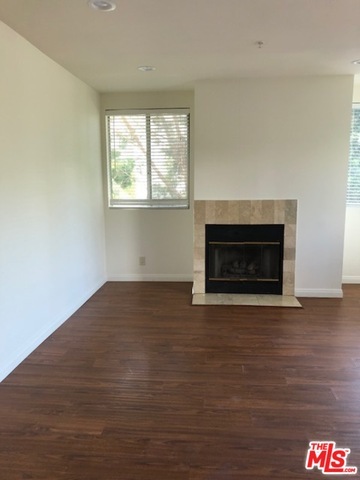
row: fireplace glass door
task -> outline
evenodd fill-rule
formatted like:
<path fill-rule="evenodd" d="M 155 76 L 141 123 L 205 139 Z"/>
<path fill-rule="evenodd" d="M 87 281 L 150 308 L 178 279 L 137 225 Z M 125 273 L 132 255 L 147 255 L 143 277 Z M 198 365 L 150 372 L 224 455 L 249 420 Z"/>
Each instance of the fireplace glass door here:
<path fill-rule="evenodd" d="M 282 294 L 283 240 L 284 225 L 206 225 L 206 291 L 214 293 L 263 293 Z"/>
<path fill-rule="evenodd" d="M 209 247 L 211 260 L 209 275 L 210 279 L 224 281 L 251 281 L 255 280 L 268 281 L 279 281 L 279 266 L 280 242 L 233 242 L 229 243 L 217 242 L 210 242 Z"/>

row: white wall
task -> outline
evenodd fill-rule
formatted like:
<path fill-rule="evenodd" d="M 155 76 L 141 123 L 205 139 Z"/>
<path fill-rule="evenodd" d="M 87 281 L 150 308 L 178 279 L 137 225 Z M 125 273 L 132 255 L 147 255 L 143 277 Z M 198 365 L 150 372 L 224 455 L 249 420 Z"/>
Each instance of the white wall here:
<path fill-rule="evenodd" d="M 106 208 L 105 217 L 106 221 L 107 272 L 109 280 L 141 280 L 188 281 L 192 280 L 193 238 L 193 209 L 191 200 L 191 208 L 187 210 L 146 210 L 136 209 Z M 104 123 L 105 109 L 158 108 L 189 107 L 191 111 L 191 123 L 193 119 L 193 92 L 139 92 L 137 93 L 113 93 L 101 95 L 103 134 L 103 139 L 105 135 Z M 139 266 L 139 256 L 146 256 L 146 266 Z M 106 179 L 106 158 L 103 150 L 104 179 Z M 105 182 L 104 191 L 108 191 Z"/>
<path fill-rule="evenodd" d="M 345 236 L 344 245 L 343 281 L 345 283 L 360 283 L 360 205 L 349 205 L 346 209 Z M 359 79 L 354 83 L 353 100 L 355 102 L 360 102 L 360 84 Z"/>
<path fill-rule="evenodd" d="M 98 94 L 41 53 L 0 21 L 0 130 L 1 134 L 0 155 L 0 381 L 82 304 L 105 280 L 104 228 L 100 146 L 99 103 Z"/>
<path fill-rule="evenodd" d="M 341 296 L 342 269 L 348 153 L 353 81 L 351 76 L 328 77 L 310 77 L 274 79 L 247 79 L 236 81 L 210 82 L 198 82 L 195 91 L 195 180 L 194 195 L 196 200 L 207 199 L 298 199 L 298 221 L 295 289 L 298 296 Z"/>

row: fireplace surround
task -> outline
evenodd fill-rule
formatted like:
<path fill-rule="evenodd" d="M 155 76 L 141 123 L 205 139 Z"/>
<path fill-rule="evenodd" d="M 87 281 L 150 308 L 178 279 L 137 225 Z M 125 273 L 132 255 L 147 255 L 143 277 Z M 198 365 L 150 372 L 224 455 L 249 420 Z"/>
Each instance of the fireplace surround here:
<path fill-rule="evenodd" d="M 283 258 L 281 276 L 283 296 L 293 296 L 295 289 L 295 263 L 296 241 L 297 200 L 283 200 L 195 200 L 194 205 L 194 277 L 193 294 L 206 294 L 206 225 L 284 225 Z"/>

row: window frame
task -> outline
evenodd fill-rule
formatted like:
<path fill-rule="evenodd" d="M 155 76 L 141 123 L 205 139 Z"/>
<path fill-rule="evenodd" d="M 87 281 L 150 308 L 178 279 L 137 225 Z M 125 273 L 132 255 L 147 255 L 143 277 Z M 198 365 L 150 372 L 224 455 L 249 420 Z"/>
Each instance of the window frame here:
<path fill-rule="evenodd" d="M 114 208 L 137 209 L 141 208 L 160 209 L 190 209 L 190 107 L 177 107 L 175 108 L 161 108 L 139 109 L 105 109 L 106 154 L 107 180 L 108 208 Z M 187 115 L 187 171 L 186 194 L 186 198 L 182 199 L 156 199 L 152 198 L 151 183 L 151 150 L 148 145 L 151 141 L 150 130 L 148 126 L 148 118 L 150 119 L 151 115 L 155 116 L 160 114 L 177 115 Z M 146 116 L 146 141 L 147 147 L 146 152 L 147 174 L 148 192 L 149 198 L 145 199 L 116 199 L 112 198 L 112 189 L 110 135 L 109 122 L 108 117 L 118 116 L 133 115 L 141 115 Z"/>
<path fill-rule="evenodd" d="M 348 162 L 347 177 L 347 183 L 346 202 L 346 206 L 349 207 L 360 207 L 360 199 L 358 200 L 352 200 L 351 197 L 350 185 L 349 181 L 350 173 L 350 157 L 351 139 L 353 128 L 353 111 L 355 110 L 359 110 L 360 112 L 360 102 L 352 102 L 351 123 L 350 135 L 349 150 Z M 359 182 L 360 180 L 360 164 L 359 166 L 359 172 L 357 172 L 357 177 L 359 177 Z"/>

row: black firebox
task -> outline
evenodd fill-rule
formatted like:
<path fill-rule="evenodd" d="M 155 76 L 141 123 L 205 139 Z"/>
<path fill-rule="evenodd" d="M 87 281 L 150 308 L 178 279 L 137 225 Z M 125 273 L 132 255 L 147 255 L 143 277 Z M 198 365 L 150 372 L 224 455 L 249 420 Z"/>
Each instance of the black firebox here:
<path fill-rule="evenodd" d="M 284 224 L 258 225 L 229 225 L 207 224 L 206 229 L 206 272 L 206 293 L 234 293 L 273 294 L 282 295 L 283 275 L 284 229 Z"/>

